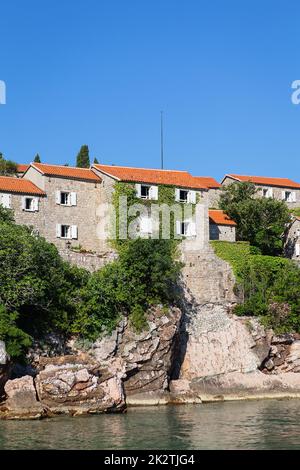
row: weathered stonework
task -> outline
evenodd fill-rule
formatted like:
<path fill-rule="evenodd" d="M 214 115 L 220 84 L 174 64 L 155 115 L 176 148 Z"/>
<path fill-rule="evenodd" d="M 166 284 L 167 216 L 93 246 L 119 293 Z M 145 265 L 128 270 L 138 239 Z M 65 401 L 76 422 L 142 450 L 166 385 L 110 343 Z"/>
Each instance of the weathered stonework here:
<path fill-rule="evenodd" d="M 235 242 L 236 240 L 236 228 L 235 226 L 223 225 L 218 225 L 211 222 L 210 223 L 209 227 L 210 233 L 210 240 L 215 240 L 226 241 Z"/>

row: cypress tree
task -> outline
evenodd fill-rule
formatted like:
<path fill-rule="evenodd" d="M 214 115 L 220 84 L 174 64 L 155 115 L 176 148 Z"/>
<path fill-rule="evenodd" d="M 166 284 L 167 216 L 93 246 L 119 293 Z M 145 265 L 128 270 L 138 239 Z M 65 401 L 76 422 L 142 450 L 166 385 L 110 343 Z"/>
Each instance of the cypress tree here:
<path fill-rule="evenodd" d="M 41 163 L 41 160 L 39 154 L 37 153 L 34 159 L 34 162 L 37 163 Z"/>
<path fill-rule="evenodd" d="M 77 159 L 76 166 L 80 168 L 89 168 L 90 166 L 89 150 L 88 145 L 82 145 L 80 150 L 77 156 Z"/>
<path fill-rule="evenodd" d="M 94 158 L 94 164 L 99 164 L 99 160 L 98 162 L 97 158 Z"/>

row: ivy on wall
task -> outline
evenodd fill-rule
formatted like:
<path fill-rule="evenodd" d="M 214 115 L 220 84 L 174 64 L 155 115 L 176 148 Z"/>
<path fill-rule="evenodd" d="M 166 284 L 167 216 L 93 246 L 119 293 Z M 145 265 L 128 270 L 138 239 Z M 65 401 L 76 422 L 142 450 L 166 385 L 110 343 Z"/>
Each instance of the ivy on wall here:
<path fill-rule="evenodd" d="M 148 208 L 148 214 L 150 214 L 150 208 L 154 206 L 159 206 L 166 205 L 170 207 L 176 204 L 181 208 L 181 214 L 184 215 L 184 209 L 188 211 L 188 209 L 193 216 L 195 213 L 196 206 L 201 200 L 201 196 L 197 191 L 196 196 L 196 204 L 175 201 L 175 186 L 158 185 L 158 200 L 148 199 L 144 199 L 137 197 L 135 183 L 116 182 L 114 188 L 112 201 L 115 212 L 115 223 L 114 227 L 115 231 L 115 235 L 111 240 L 112 243 L 116 248 L 123 244 L 128 238 L 128 227 L 140 214 L 138 213 L 131 216 L 126 213 L 125 219 L 123 214 L 120 215 L 120 202 L 125 196 L 127 199 L 127 209 L 136 204 L 142 204 L 143 206 Z M 175 240 L 175 225 L 174 212 L 170 211 L 170 239 Z M 160 210 L 159 215 L 159 238 L 162 238 L 162 213 Z M 123 233 L 123 238 L 119 236 Z"/>

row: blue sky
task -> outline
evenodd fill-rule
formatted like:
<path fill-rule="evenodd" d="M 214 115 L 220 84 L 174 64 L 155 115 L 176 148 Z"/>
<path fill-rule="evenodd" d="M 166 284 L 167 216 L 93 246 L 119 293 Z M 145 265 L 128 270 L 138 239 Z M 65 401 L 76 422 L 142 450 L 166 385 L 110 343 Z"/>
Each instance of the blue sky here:
<path fill-rule="evenodd" d="M 291 82 L 300 78 L 300 43 L 298 5 L 296 1 L 266 0 L 205 0 L 42 0 L 13 0 L 1 3 L 0 80 L 5 80 L 7 88 L 7 105 L 0 105 L 0 149 L 6 157 L 21 163 L 28 163 L 38 151 L 44 162 L 74 164 L 76 154 L 82 144 L 89 144 L 91 155 L 103 163 L 133 166 L 160 167 L 160 110 L 165 110 L 165 168 L 190 170 L 194 175 L 211 175 L 220 179 L 225 172 L 290 177 L 300 181 L 300 107 L 291 103 Z"/>

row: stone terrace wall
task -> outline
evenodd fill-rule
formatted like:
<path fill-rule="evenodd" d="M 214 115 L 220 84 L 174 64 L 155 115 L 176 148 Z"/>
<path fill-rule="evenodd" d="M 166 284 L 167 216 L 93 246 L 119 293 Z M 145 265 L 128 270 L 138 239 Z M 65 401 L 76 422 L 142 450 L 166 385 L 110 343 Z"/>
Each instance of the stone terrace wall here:
<path fill-rule="evenodd" d="M 69 262 L 74 265 L 76 265 L 81 268 L 84 268 L 91 272 L 97 271 L 103 267 L 110 262 L 114 261 L 117 258 L 117 254 L 115 252 L 111 251 L 98 254 L 88 253 L 81 253 L 66 249 L 67 250 L 58 250 L 63 259 Z"/>

